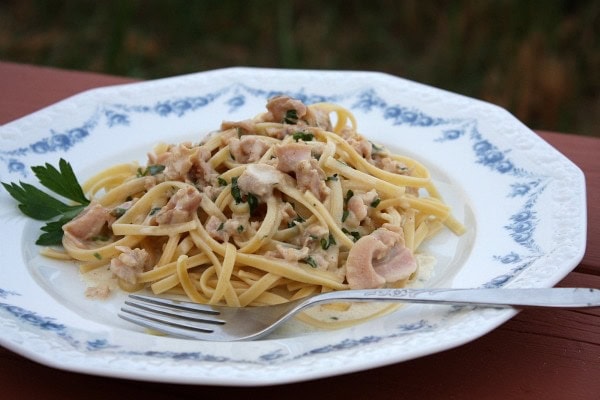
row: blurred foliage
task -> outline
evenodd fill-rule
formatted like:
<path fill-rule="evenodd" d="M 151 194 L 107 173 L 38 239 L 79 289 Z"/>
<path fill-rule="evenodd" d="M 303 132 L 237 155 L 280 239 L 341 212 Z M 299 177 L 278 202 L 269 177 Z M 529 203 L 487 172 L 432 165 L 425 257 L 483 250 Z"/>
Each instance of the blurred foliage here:
<path fill-rule="evenodd" d="M 231 66 L 372 70 L 381 71 L 495 103 L 509 110 L 530 127 L 600 136 L 600 2 L 596 0 L 498 0 L 494 1 L 346 0 L 319 1 L 313 0 L 198 1 L 118 0 L 103 1 L 3 0 L 0 4 L 0 58 L 4 60 L 123 75 L 148 79 Z"/>

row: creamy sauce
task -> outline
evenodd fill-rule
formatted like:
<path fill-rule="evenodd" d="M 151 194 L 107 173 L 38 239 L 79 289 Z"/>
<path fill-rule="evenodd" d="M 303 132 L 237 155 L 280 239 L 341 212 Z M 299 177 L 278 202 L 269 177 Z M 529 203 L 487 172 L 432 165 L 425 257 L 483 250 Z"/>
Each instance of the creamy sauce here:
<path fill-rule="evenodd" d="M 96 298 L 102 298 L 98 296 L 93 295 L 97 290 L 99 291 L 105 288 L 109 289 L 109 297 L 112 292 L 120 290 L 118 284 L 117 278 L 113 274 L 108 266 L 97 268 L 85 273 L 81 273 L 82 280 L 87 284 L 86 295 L 87 297 Z"/>
<path fill-rule="evenodd" d="M 401 307 L 402 303 L 376 302 L 349 302 L 347 303 L 335 303 L 315 306 L 307 310 L 298 316 L 297 319 L 307 324 L 320 328 L 326 328 L 333 329 L 351 326 L 389 313 Z M 434 273 L 434 268 L 437 262 L 436 258 L 432 256 L 423 254 L 415 254 L 416 261 L 418 266 L 415 274 L 407 284 L 406 287 L 420 288 L 425 286 L 426 282 L 430 280 Z"/>

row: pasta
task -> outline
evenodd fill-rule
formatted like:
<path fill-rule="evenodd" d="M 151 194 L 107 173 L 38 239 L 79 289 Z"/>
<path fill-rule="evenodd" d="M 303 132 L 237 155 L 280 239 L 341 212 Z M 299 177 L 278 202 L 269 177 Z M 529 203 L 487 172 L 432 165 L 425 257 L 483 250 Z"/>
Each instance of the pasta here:
<path fill-rule="evenodd" d="M 413 159 L 394 154 L 370 142 L 358 133 L 355 118 L 348 110 L 333 104 L 321 103 L 308 106 L 292 98 L 281 96 L 268 100 L 267 111 L 247 120 L 236 122 L 223 122 L 220 129 L 199 143 L 159 144 L 149 153 L 147 165 L 141 167 L 136 163 L 116 165 L 95 175 L 82 186 L 92 202 L 80 215 L 64 226 L 63 247 L 70 257 L 81 262 L 82 271 L 109 267 L 123 290 L 134 291 L 148 287 L 155 294 L 169 293 L 183 295 L 196 302 L 243 307 L 285 302 L 315 293 L 355 288 L 398 287 L 406 285 L 418 268 L 415 256 L 424 242 L 445 227 L 459 235 L 466 229 L 452 215 L 433 184 L 426 168 Z"/>

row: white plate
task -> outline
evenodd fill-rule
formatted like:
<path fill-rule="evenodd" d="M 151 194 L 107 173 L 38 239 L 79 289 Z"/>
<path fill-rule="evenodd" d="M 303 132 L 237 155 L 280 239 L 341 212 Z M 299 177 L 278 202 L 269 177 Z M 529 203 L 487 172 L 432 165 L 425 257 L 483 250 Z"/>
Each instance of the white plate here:
<path fill-rule="evenodd" d="M 500 107 L 384 74 L 364 72 L 307 71 L 233 68 L 141 83 L 103 88 L 85 92 L 0 128 L 0 178 L 3 182 L 34 181 L 29 167 L 47 162 L 55 165 L 60 157 L 69 160 L 82 180 L 108 164 L 136 159 L 143 162 L 147 151 L 157 142 L 194 141 L 220 126 L 222 120 L 243 120 L 263 111 L 268 97 L 283 92 L 308 102 L 329 101 L 346 106 L 356 115 L 359 131 L 373 140 L 413 156 L 431 168 L 443 195 L 470 230 L 460 239 L 447 232 L 432 243 L 428 251 L 438 257 L 438 265 L 426 285 L 453 287 L 549 287 L 561 280 L 581 259 L 586 245 L 585 183 L 581 170 Z M 0 195 L 1 246 L 0 283 L 0 344 L 40 363 L 67 370 L 132 379 L 199 384 L 252 386 L 300 381 L 357 371 L 411 359 L 460 345 L 485 334 L 514 315 L 514 311 L 410 305 L 393 314 L 349 329 L 324 332 L 302 332 L 292 325 L 268 339 L 249 343 L 210 343 L 152 336 L 115 317 L 123 296 L 117 294 L 107 301 L 87 300 L 83 294 L 86 284 L 73 264 L 56 262 L 40 257 L 34 243 L 40 224 L 23 217 L 4 189 Z"/>

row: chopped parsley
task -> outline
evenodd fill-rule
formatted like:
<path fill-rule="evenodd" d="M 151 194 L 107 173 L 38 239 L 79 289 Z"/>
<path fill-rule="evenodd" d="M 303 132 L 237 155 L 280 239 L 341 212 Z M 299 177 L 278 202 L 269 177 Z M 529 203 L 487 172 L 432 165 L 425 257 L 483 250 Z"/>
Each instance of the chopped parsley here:
<path fill-rule="evenodd" d="M 125 214 L 126 210 L 127 211 L 125 208 L 120 207 L 117 207 L 112 210 L 111 209 L 110 215 L 116 218 L 118 218 Z"/>
<path fill-rule="evenodd" d="M 375 208 L 380 204 L 381 200 L 380 198 L 377 198 L 371 202 L 370 206 L 374 208 Z"/>
<path fill-rule="evenodd" d="M 149 215 L 152 216 L 159 212 L 161 209 L 161 207 L 155 207 L 151 209 Z"/>
<path fill-rule="evenodd" d="M 345 222 L 349 215 L 349 211 L 345 209 L 346 210 L 343 210 L 342 218 L 341 221 L 344 222 Z"/>
<path fill-rule="evenodd" d="M 249 207 L 250 215 L 254 215 L 254 213 L 258 207 L 259 201 L 257 197 L 251 193 L 249 193 L 246 197 Z"/>
<path fill-rule="evenodd" d="M 292 136 L 293 138 L 297 143 L 299 140 L 306 141 L 311 141 L 314 139 L 314 135 L 312 133 L 308 133 L 300 131 L 296 131 Z"/>
<path fill-rule="evenodd" d="M 348 202 L 354 195 L 353 191 L 352 190 L 348 190 L 344 199 L 344 208 L 342 216 L 342 222 L 345 222 L 349 215 L 349 211 L 346 208 Z"/>
<path fill-rule="evenodd" d="M 106 235 L 96 235 L 98 236 L 93 236 L 91 239 L 94 241 L 100 241 L 105 242 L 111 239 L 110 238 L 110 237 Z"/>
<path fill-rule="evenodd" d="M 347 204 L 350 199 L 354 196 L 354 194 L 352 190 L 348 190 L 346 195 L 344 199 L 344 204 Z"/>
<path fill-rule="evenodd" d="M 323 250 L 327 250 L 330 246 L 335 245 L 336 245 L 336 242 L 332 234 L 329 234 L 328 238 L 327 239 L 323 238 L 320 241 L 321 247 Z"/>
<path fill-rule="evenodd" d="M 354 242 L 358 241 L 359 240 L 361 236 L 359 232 L 355 231 L 349 231 L 345 228 L 342 228 L 342 232 L 351 236 L 352 236 Z"/>
<path fill-rule="evenodd" d="M 236 203 L 236 204 L 240 204 L 243 200 L 241 194 L 241 192 L 238 185 L 238 177 L 232 177 L 231 183 L 232 187 L 231 189 L 231 193 Z"/>
<path fill-rule="evenodd" d="M 219 185 L 219 186 L 224 187 L 228 185 L 227 181 L 224 179 L 220 177 L 219 178 L 218 176 L 217 181 Z"/>
<path fill-rule="evenodd" d="M 297 216 L 295 219 L 289 222 L 288 223 L 288 228 L 291 228 L 295 226 L 299 223 L 302 223 L 306 221 L 300 216 Z"/>
<path fill-rule="evenodd" d="M 377 153 L 381 152 L 385 150 L 383 147 L 379 146 L 372 142 L 370 142 L 372 147 L 372 153 Z"/>
<path fill-rule="evenodd" d="M 238 177 L 232 177 L 231 182 L 232 187 L 231 188 L 231 193 L 237 205 L 243 202 L 248 202 L 249 208 L 252 216 L 258 207 L 259 203 L 258 198 L 253 194 L 249 192 L 246 196 L 242 196 L 242 192 L 238 185 Z"/>
<path fill-rule="evenodd" d="M 164 171 L 165 167 L 165 165 L 157 164 L 153 165 L 148 165 L 143 171 L 142 168 L 138 168 L 137 173 L 137 177 L 150 176 L 154 176 Z"/>
<path fill-rule="evenodd" d="M 293 109 L 289 109 L 291 110 L 287 110 L 285 114 L 284 121 L 282 122 L 289 124 L 297 124 L 298 120 L 297 110 Z"/>
<path fill-rule="evenodd" d="M 302 260 L 303 261 L 310 265 L 313 268 L 317 268 L 317 264 L 316 262 L 312 256 L 310 256 Z"/>

